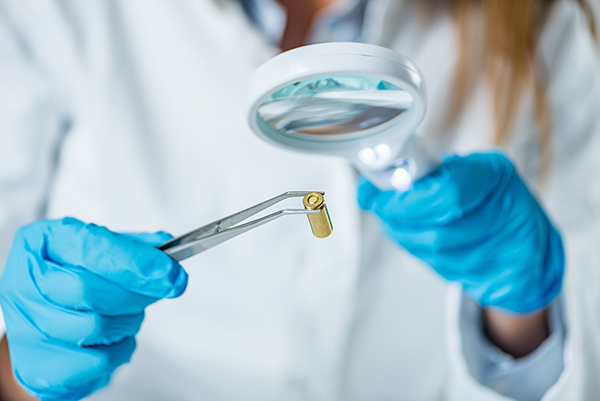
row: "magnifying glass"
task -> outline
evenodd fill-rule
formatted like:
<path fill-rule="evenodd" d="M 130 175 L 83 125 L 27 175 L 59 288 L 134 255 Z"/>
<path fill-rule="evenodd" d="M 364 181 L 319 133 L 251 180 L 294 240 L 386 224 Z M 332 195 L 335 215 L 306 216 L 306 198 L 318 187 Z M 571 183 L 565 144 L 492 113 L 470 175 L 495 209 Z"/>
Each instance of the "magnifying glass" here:
<path fill-rule="evenodd" d="M 438 167 L 442 162 L 435 152 L 431 151 L 413 134 L 425 116 L 427 103 L 422 75 L 413 62 L 395 51 L 374 45 L 354 43 L 327 43 L 300 47 L 278 55 L 259 67 L 252 77 L 248 94 L 248 122 L 254 133 L 270 143 L 290 149 L 312 153 L 340 156 L 350 160 L 378 189 L 404 191 L 410 189 L 413 182 Z"/>

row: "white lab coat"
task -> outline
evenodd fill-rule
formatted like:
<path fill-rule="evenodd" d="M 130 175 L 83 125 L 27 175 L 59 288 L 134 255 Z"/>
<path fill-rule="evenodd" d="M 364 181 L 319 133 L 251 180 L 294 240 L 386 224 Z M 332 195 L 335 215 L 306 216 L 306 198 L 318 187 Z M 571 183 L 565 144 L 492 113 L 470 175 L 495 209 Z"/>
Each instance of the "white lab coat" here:
<path fill-rule="evenodd" d="M 245 122 L 244 93 L 251 71 L 277 52 L 249 22 L 236 2 L 227 0 L 66 0 L 60 1 L 0 0 L 0 244 L 4 258 L 16 227 L 41 216 L 72 216 L 122 231 L 167 230 L 177 235 L 287 190 L 324 190 L 336 232 L 326 240 L 313 239 L 304 217 L 276 221 L 184 262 L 190 276 L 188 291 L 179 299 L 162 301 L 148 308 L 132 363 L 119 370 L 109 388 L 94 395 L 92 400 L 345 400 L 498 400 L 505 399 L 478 385 L 466 372 L 457 320 L 460 296 L 427 268 L 383 237 L 374 219 L 359 212 L 355 200 L 355 172 L 343 160 L 299 154 L 274 148 L 252 135 Z M 552 80 L 549 90 L 554 126 L 554 162 L 550 180 L 543 197 L 544 205 L 564 235 L 568 266 L 565 288 L 565 323 L 568 329 L 564 373 L 544 400 L 588 400 L 600 398 L 600 340 L 600 259 L 592 244 L 600 242 L 599 150 L 596 132 L 600 111 L 600 72 L 594 47 L 580 11 L 571 1 L 559 1 L 544 32 L 542 50 Z M 391 47 L 411 57 L 425 72 L 430 108 L 420 133 L 443 150 L 463 153 L 490 148 L 492 127 L 490 104 L 485 84 L 475 94 L 458 125 L 443 133 L 440 123 L 448 102 L 456 54 L 451 19 L 443 18 L 431 25 L 420 25 L 403 0 L 372 0 L 366 18 L 367 41 Z M 538 161 L 535 121 L 529 103 L 524 101 L 508 151 L 534 187 Z"/>

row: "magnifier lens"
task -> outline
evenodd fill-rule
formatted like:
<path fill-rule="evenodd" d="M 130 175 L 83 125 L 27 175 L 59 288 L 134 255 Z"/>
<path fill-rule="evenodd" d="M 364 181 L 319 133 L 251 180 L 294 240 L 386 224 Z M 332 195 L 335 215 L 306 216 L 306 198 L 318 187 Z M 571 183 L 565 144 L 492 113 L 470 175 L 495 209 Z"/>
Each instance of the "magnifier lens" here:
<path fill-rule="evenodd" d="M 363 76 L 339 75 L 303 80 L 287 86 L 279 90 L 266 99 L 258 109 L 258 116 L 280 133 L 291 135 L 303 134 L 324 136 L 359 133 L 381 125 L 402 115 L 413 106 L 413 97 L 401 88 L 384 80 Z"/>

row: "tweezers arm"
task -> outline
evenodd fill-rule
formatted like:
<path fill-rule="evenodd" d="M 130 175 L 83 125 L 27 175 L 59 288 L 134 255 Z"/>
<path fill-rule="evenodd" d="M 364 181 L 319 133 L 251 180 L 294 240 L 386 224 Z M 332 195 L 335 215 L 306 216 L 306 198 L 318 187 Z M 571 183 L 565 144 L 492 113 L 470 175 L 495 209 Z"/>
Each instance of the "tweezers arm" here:
<path fill-rule="evenodd" d="M 310 193 L 310 191 L 289 191 L 282 194 L 241 211 L 213 222 L 169 241 L 158 248 L 165 251 L 180 245 L 193 242 L 203 237 L 218 233 L 231 227 L 268 208 L 280 202 L 289 198 L 299 197 L 303 197 Z"/>
<path fill-rule="evenodd" d="M 286 215 L 310 214 L 315 213 L 320 213 L 320 210 L 288 209 L 283 209 L 263 217 L 241 225 L 198 239 L 194 241 L 163 249 L 165 253 L 169 254 L 174 260 L 181 261 L 204 251 L 246 232 Z"/>

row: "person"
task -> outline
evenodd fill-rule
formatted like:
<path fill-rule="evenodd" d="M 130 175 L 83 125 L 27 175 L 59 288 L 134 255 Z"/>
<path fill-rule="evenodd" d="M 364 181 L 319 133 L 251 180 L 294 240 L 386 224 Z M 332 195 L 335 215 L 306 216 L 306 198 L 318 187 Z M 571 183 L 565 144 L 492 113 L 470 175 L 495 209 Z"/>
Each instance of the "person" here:
<path fill-rule="evenodd" d="M 0 300 L 7 328 L 0 352 L 0 399 L 76 400 L 91 395 L 90 400 L 385 400 L 389 399 L 522 400 L 584 400 L 597 398 L 600 352 L 595 330 L 599 318 L 598 261 L 593 242 L 600 215 L 597 187 L 590 182 L 598 174 L 600 85 L 597 51 L 584 1 L 341 1 L 244 0 L 46 1 L 1 0 L 0 5 L 0 131 L 4 142 L 0 150 L 0 246 L 7 262 L 0 284 Z M 423 71 L 428 88 L 429 112 L 418 134 L 448 155 L 442 167 L 420 181 L 406 194 L 384 193 L 361 179 L 356 204 L 356 173 L 345 161 L 278 150 L 252 135 L 244 120 L 244 91 L 252 70 L 278 52 L 312 42 L 356 40 L 382 45 L 408 55 Z M 174 234 L 183 233 L 280 192 L 305 188 L 325 191 L 336 232 L 327 240 L 315 241 L 304 221 L 275 222 L 179 264 L 155 248 Z M 488 149 L 501 144 L 507 157 Z"/>

